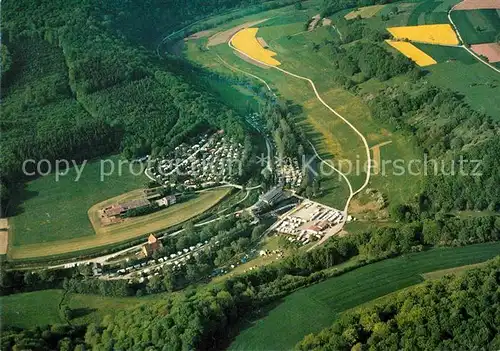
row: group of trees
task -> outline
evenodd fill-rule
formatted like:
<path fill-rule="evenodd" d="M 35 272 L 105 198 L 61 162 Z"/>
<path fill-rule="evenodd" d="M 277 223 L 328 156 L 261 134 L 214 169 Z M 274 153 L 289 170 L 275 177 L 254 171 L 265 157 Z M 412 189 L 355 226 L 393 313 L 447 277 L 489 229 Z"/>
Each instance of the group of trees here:
<path fill-rule="evenodd" d="M 332 238 L 326 245 L 309 252 L 297 252 L 279 263 L 226 279 L 222 285 L 200 286 L 196 288 L 187 288 L 183 293 L 160 298 L 139 307 L 120 312 L 106 318 L 102 323 L 88 325 L 84 341 L 87 347 L 123 349 L 145 349 L 149 347 L 160 349 L 219 349 L 236 330 L 235 325 L 244 318 L 249 318 L 262 307 L 300 288 L 378 260 L 404 253 L 423 250 L 430 245 L 443 245 L 498 240 L 500 236 L 500 220 L 491 221 L 490 217 L 463 220 L 456 218 L 452 227 L 448 222 L 435 225 L 433 221 L 404 223 L 341 237 Z M 214 261 L 223 257 L 222 248 L 235 246 L 232 255 L 246 247 L 236 248 L 242 238 L 259 237 L 261 228 L 252 234 L 251 228 L 228 221 L 209 230 L 224 233 L 216 238 L 222 243 L 191 261 L 178 273 L 169 270 L 140 289 L 140 294 L 176 290 L 209 274 L 213 268 Z M 81 283 L 88 280 L 84 278 L 77 280 L 66 280 L 65 287 L 71 292 L 94 293 L 98 292 L 121 297 L 124 289 L 130 289 L 125 282 L 103 286 Z M 363 258 L 355 265 L 335 270 L 324 270 L 361 254 Z M 5 339 L 23 345 L 26 332 L 21 332 L 18 337 Z M 192 232 L 189 244 L 202 239 Z M 76 337 L 72 344 L 82 341 Z M 133 292 L 128 290 L 125 295 Z"/>
<path fill-rule="evenodd" d="M 2 331 L 2 335 L 0 347 L 4 350 L 49 350 L 72 351 L 83 351 L 88 349 L 85 345 L 85 338 L 86 326 L 54 325 L 52 326 L 43 326 L 30 330 L 25 330 L 18 328 L 7 328 Z"/>
<path fill-rule="evenodd" d="M 428 160 L 428 173 L 425 177 L 425 190 L 418 200 L 416 213 L 432 214 L 437 211 L 464 210 L 487 210 L 498 211 L 500 207 L 500 190 L 497 185 L 500 181 L 498 170 L 500 166 L 500 142 L 497 136 L 500 125 L 490 117 L 476 111 L 466 104 L 461 96 L 418 81 L 414 84 L 395 86 L 387 89 L 372 100 L 369 104 L 374 118 L 379 121 L 410 134 L 417 140 Z"/>
<path fill-rule="evenodd" d="M 363 82 L 372 78 L 376 78 L 382 82 L 396 76 L 410 72 L 414 70 L 418 70 L 410 60 L 400 55 L 395 56 L 376 43 L 371 42 L 369 43 L 359 42 L 345 48 L 333 45 L 331 47 L 332 60 L 333 67 L 341 73 L 347 80 L 351 80 L 354 75 L 358 76 L 354 79 L 358 83 Z"/>
<path fill-rule="evenodd" d="M 277 148 L 276 152 L 281 157 L 302 157 L 307 139 L 303 130 L 294 119 L 298 117 L 291 112 L 292 108 L 288 103 L 273 96 L 268 96 L 261 108 L 260 113 L 266 124 L 266 129 L 271 132 Z"/>
<path fill-rule="evenodd" d="M 20 270 L 7 270 L 4 263 L 0 270 L 0 295 L 5 295 L 36 290 L 51 289 L 61 287 L 65 278 L 69 278 L 75 274 L 75 269 L 57 270 L 42 270 L 38 271 Z"/>
<path fill-rule="evenodd" d="M 344 315 L 330 327 L 315 335 L 308 335 L 296 346 L 297 350 L 357 350 L 380 349 L 390 350 L 413 349 L 434 350 L 439 349 L 460 350 L 480 348 L 495 350 L 500 347 L 500 330 L 498 320 L 500 305 L 498 297 L 498 287 L 500 283 L 500 259 L 496 258 L 483 268 L 470 271 L 463 275 L 448 276 L 436 281 L 428 281 L 424 285 L 408 289 L 367 308 L 362 308 Z"/>

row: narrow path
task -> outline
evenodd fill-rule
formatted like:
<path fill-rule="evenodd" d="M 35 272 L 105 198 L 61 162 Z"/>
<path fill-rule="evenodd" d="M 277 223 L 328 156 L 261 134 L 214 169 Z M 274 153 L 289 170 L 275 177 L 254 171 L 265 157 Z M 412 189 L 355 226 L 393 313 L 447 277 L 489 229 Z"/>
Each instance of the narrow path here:
<path fill-rule="evenodd" d="M 464 49 L 480 62 L 486 65 L 490 68 L 499 73 L 500 73 L 500 70 L 484 60 L 465 45 L 465 43 L 457 27 L 453 21 L 451 17 L 451 13 L 455 8 L 458 4 L 457 4 L 451 8 L 448 13 L 448 19 L 451 24 L 453 27 L 459 39 L 462 43 L 462 45 L 457 46 L 460 47 Z"/>
<path fill-rule="evenodd" d="M 244 52 L 236 48 L 232 44 L 232 40 L 237 33 L 229 40 L 228 44 L 232 49 L 249 58 L 259 63 L 282 72 L 283 73 L 299 79 L 307 81 L 311 86 L 316 96 L 320 102 L 334 114 L 348 125 L 361 139 L 364 145 L 366 151 L 367 163 L 366 175 L 365 180 L 361 187 L 355 191 L 352 190 L 352 186 L 345 175 L 343 174 L 335 168 L 333 169 L 342 174 L 349 186 L 350 190 L 350 194 L 345 206 L 344 211 L 345 216 L 344 223 L 348 216 L 347 212 L 350 202 L 354 196 L 364 189 L 368 185 L 371 174 L 371 157 L 369 147 L 366 139 L 361 132 L 353 126 L 350 122 L 331 107 L 322 99 L 314 83 L 311 79 L 290 72 L 276 66 L 273 66 L 259 60 L 253 58 Z M 328 166 L 333 167 L 333 166 L 327 163 Z"/>
<path fill-rule="evenodd" d="M 235 70 L 239 72 L 254 78 L 258 80 L 265 85 L 268 90 L 269 91 L 274 94 L 272 91 L 272 90 L 268 84 L 265 80 L 257 76 L 245 71 L 233 66 L 228 63 L 218 54 L 216 54 L 219 60 L 226 66 L 233 70 Z"/>

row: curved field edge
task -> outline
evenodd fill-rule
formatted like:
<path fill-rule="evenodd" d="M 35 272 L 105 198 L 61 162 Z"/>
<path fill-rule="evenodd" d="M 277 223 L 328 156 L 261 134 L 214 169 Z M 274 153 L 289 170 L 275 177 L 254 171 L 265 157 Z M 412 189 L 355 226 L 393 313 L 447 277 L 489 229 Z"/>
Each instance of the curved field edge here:
<path fill-rule="evenodd" d="M 9 258 L 14 260 L 58 255 L 73 252 L 77 253 L 83 250 L 92 249 L 99 247 L 105 247 L 114 244 L 119 244 L 125 241 L 141 237 L 155 231 L 166 229 L 184 222 L 210 209 L 225 197 L 229 193 L 230 189 L 218 189 L 201 193 L 198 197 L 146 216 L 142 216 L 127 222 L 123 227 L 118 224 L 113 226 L 119 226 L 114 233 L 108 234 L 101 234 L 74 239 L 11 247 L 9 251 Z M 143 222 L 150 221 L 146 224 Z"/>
<path fill-rule="evenodd" d="M 230 346 L 231 350 L 290 349 L 307 334 L 317 332 L 330 325 L 334 322 L 340 313 L 380 297 L 423 281 L 421 274 L 434 271 L 483 262 L 494 257 L 500 253 L 500 242 L 495 242 L 455 248 L 437 248 L 424 252 L 405 255 L 371 264 L 306 288 L 299 290 L 284 298 L 280 304 L 266 313 L 265 317 L 256 321 L 241 331 Z"/>
<path fill-rule="evenodd" d="M 60 289 L 46 290 L 22 293 L 5 296 L 1 298 L 3 320 L 5 326 L 9 327 L 30 328 L 34 328 L 38 326 L 60 324 L 64 323 L 59 312 L 59 304 L 64 295 L 64 291 Z M 75 318 L 71 319 L 72 324 L 79 324 L 98 323 L 107 315 L 119 310 L 133 307 L 145 301 L 148 297 L 143 298 L 129 297 L 109 297 L 93 295 L 74 294 L 70 294 L 65 297 L 64 301 L 75 313 Z"/>

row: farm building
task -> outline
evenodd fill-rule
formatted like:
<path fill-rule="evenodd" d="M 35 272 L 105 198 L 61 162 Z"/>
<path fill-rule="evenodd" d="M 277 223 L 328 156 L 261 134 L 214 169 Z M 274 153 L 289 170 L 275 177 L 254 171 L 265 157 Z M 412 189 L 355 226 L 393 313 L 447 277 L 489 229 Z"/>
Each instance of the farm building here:
<path fill-rule="evenodd" d="M 150 201 L 146 199 L 135 199 L 137 200 L 133 200 L 118 204 L 116 204 L 106 207 L 103 211 L 104 215 L 105 215 L 109 217 L 115 216 L 123 214 L 129 210 L 138 208 L 150 205 Z"/>
<path fill-rule="evenodd" d="M 267 205 L 272 206 L 274 205 L 283 199 L 283 188 L 280 186 L 276 186 L 266 193 L 261 196 L 260 200 L 267 204 Z"/>

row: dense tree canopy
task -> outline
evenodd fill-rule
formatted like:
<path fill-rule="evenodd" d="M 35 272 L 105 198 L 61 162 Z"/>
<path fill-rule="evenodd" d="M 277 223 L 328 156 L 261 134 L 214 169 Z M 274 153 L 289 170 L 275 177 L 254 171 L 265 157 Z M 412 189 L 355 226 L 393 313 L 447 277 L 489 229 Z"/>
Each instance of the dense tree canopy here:
<path fill-rule="evenodd" d="M 53 161 L 62 158 L 79 161 L 115 152 L 122 152 L 125 157 L 132 158 L 149 153 L 160 154 L 182 142 L 191 135 L 209 126 L 221 128 L 240 141 L 244 141 L 245 129 L 242 120 L 209 92 L 194 87 L 191 81 L 193 70 L 187 63 L 180 64 L 174 59 L 166 58 L 159 60 L 153 52 L 147 51 L 135 41 L 132 45 L 129 40 L 151 35 L 138 26 L 141 22 L 153 27 L 157 23 L 166 23 L 166 27 L 157 26 L 162 30 L 175 27 L 192 16 L 194 11 L 200 16 L 227 9 L 250 1 L 218 1 L 206 6 L 182 6 L 155 2 L 100 2 L 78 1 L 7 2 L 2 9 L 2 94 L 1 148 L 2 202 L 4 210 L 17 181 L 23 180 L 22 162 L 29 159 Z"/>

